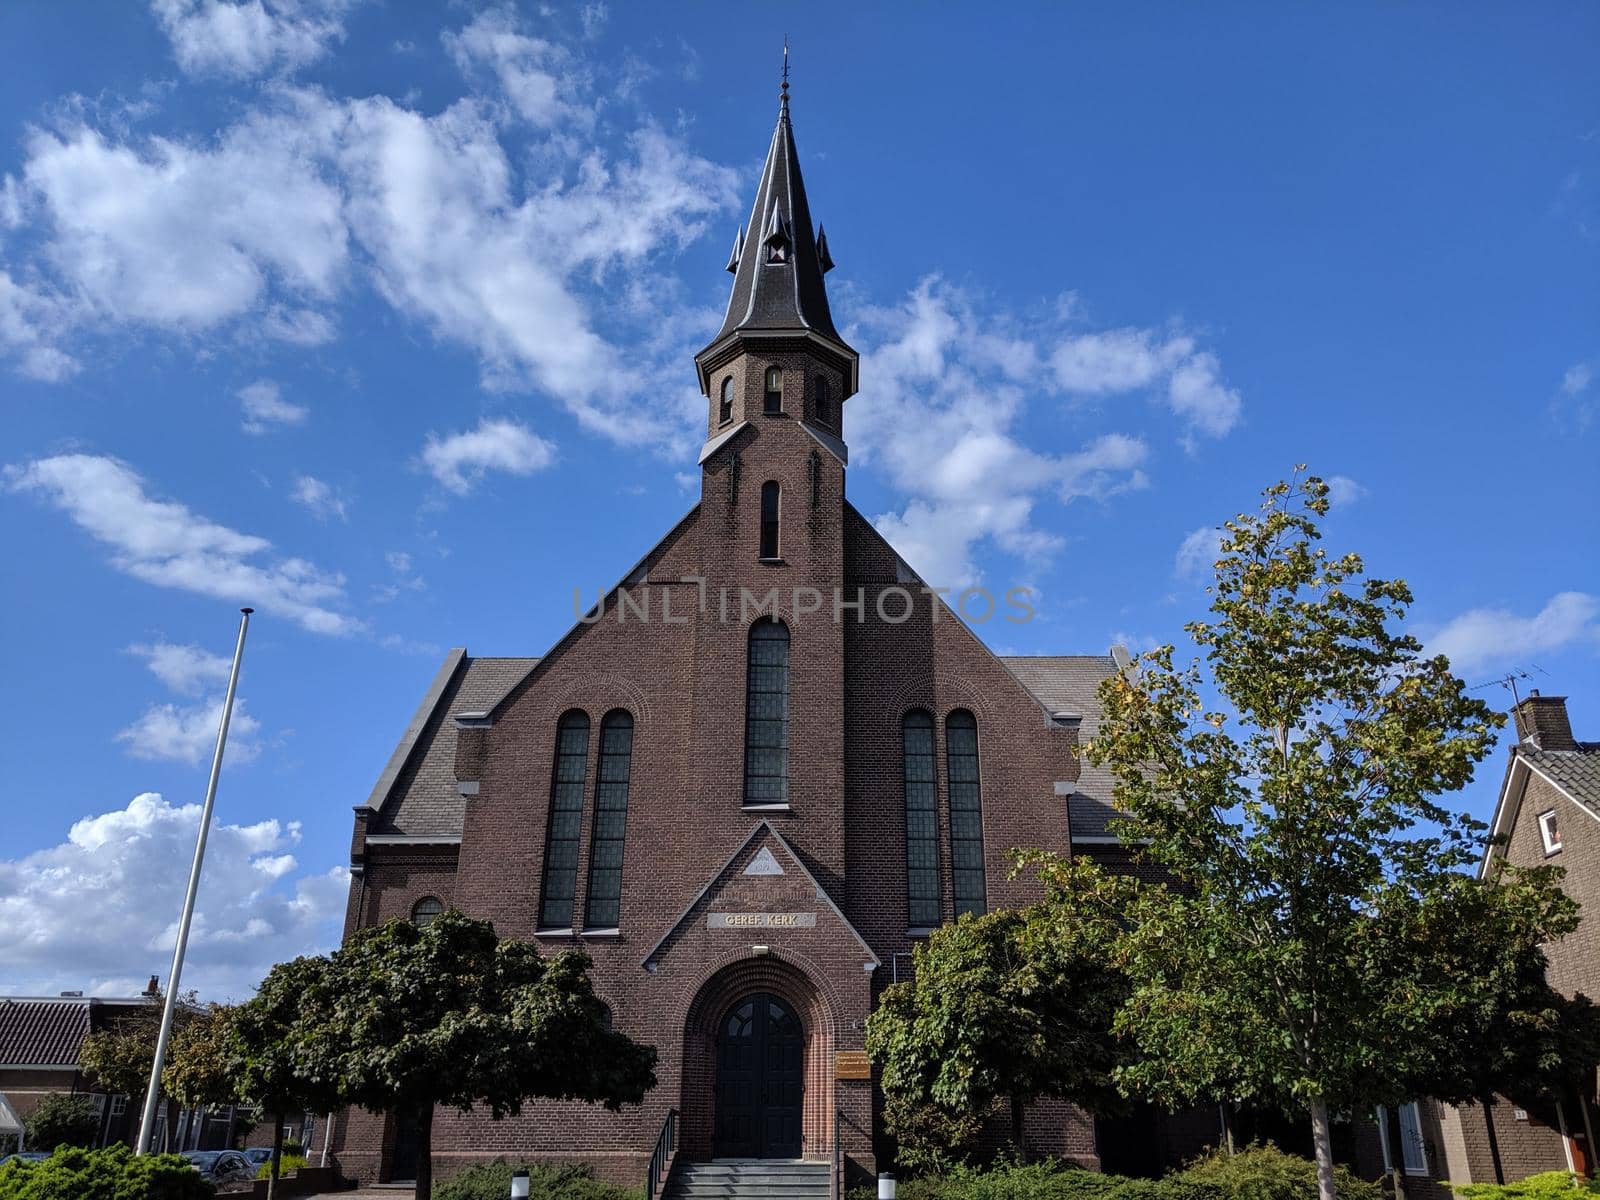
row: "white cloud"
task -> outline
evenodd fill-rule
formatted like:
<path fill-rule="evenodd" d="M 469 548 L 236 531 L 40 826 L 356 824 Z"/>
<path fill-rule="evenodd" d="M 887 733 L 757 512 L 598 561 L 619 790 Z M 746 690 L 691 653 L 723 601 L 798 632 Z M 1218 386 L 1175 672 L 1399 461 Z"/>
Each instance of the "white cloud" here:
<path fill-rule="evenodd" d="M 1176 553 L 1173 571 L 1178 577 L 1191 580 L 1201 578 L 1209 574 L 1218 556 L 1223 534 L 1218 528 L 1206 526 L 1190 532 L 1182 541 Z"/>
<path fill-rule="evenodd" d="M 180 67 L 188 74 L 247 78 L 278 69 L 292 70 L 323 57 L 332 43 L 343 38 L 342 14 L 352 5 L 348 0 L 152 0 L 152 9 L 169 40 Z"/>
<path fill-rule="evenodd" d="M 425 590 L 427 582 L 414 571 L 412 556 L 404 551 L 390 551 L 385 554 L 385 559 L 394 575 L 392 581 L 386 584 L 373 586 L 373 599 L 380 603 L 389 603 L 399 598 L 404 592 Z"/>
<path fill-rule="evenodd" d="M 1333 475 L 1324 480 L 1329 487 L 1328 498 L 1333 506 L 1342 507 L 1356 502 L 1367 494 L 1367 489 L 1352 478 L 1342 475 Z"/>
<path fill-rule="evenodd" d="M 196 695 L 206 688 L 225 684 L 231 672 L 231 659 L 205 650 L 195 644 L 176 644 L 160 641 L 152 643 L 136 644 L 127 647 L 128 653 L 140 657 L 161 682 L 171 690 L 182 695 Z"/>
<path fill-rule="evenodd" d="M 429 434 L 421 455 L 422 463 L 441 485 L 460 496 L 469 493 L 489 470 L 499 470 L 515 475 L 529 475 L 548 466 L 554 459 L 554 445 L 513 420 L 483 418 L 475 429 L 441 438 L 434 433 Z"/>
<path fill-rule="evenodd" d="M 1094 395 L 1120 393 L 1147 387 L 1181 363 L 1194 349 L 1193 340 L 1186 337 L 1161 338 L 1149 329 L 1120 329 L 1103 332 L 1079 334 L 1065 338 L 1050 355 L 1050 364 L 1060 387 L 1067 392 Z"/>
<path fill-rule="evenodd" d="M 242 427 L 246 432 L 257 435 L 269 432 L 276 426 L 298 425 L 304 423 L 310 411 L 306 407 L 283 400 L 278 385 L 270 381 L 262 380 L 246 386 L 237 393 L 243 415 Z"/>
<path fill-rule="evenodd" d="M 86 817 L 73 824 L 63 842 L 19 858 L 0 859 L 0 961 L 6 964 L 6 984 L 13 990 L 41 995 L 77 987 L 94 994 L 134 994 L 151 974 L 167 974 L 200 814 L 199 804 L 173 808 L 157 793 L 143 793 L 125 807 Z M 245 825 L 227 823 L 224 816 L 212 826 L 183 980 L 207 998 L 245 998 L 273 962 L 333 947 L 338 941 L 348 890 L 348 873 L 340 866 L 318 874 L 301 874 L 292 852 L 300 840 L 299 824 L 268 820 Z"/>
<path fill-rule="evenodd" d="M 446 34 L 444 40 L 460 70 L 469 74 L 486 67 L 494 76 L 500 90 L 521 117 L 535 126 L 549 127 L 576 116 L 580 124 L 588 124 L 592 114 L 571 104 L 572 85 L 562 76 L 573 69 L 572 56 L 560 45 L 517 32 L 515 15 L 507 10 L 491 10 L 481 13 L 460 32 Z"/>
<path fill-rule="evenodd" d="M 1220 363 L 1214 354 L 1207 352 L 1194 355 L 1182 363 L 1173 372 L 1167 385 L 1171 410 L 1185 421 L 1187 440 L 1198 434 L 1214 437 L 1224 436 L 1236 426 L 1242 415 L 1242 400 L 1237 391 L 1227 387 L 1220 381 Z"/>
<path fill-rule="evenodd" d="M 116 734 L 115 740 L 125 745 L 129 755 L 135 758 L 154 761 L 174 761 L 196 766 L 209 762 L 213 752 L 224 700 L 219 698 L 191 705 L 165 703 L 152 705 L 133 723 Z M 247 764 L 258 756 L 262 747 L 253 739 L 261 724 L 247 712 L 243 698 L 235 698 L 225 759 L 231 765 Z"/>
<path fill-rule="evenodd" d="M 347 521 L 347 502 L 341 493 L 330 485 L 311 476 L 302 475 L 296 478 L 290 493 L 292 499 L 306 508 L 322 521 L 335 516 L 341 521 Z"/>
<path fill-rule="evenodd" d="M 1542 655 L 1572 647 L 1600 648 L 1600 597 L 1576 591 L 1557 593 L 1537 614 L 1527 618 L 1504 609 L 1474 609 L 1454 618 L 1425 640 L 1430 653 L 1447 655 L 1455 672 L 1478 672 L 1493 665 L 1522 666 L 1532 655 Z"/>
<path fill-rule="evenodd" d="M 1594 368 L 1589 362 L 1579 362 L 1570 367 L 1563 373 L 1553 407 L 1558 415 L 1570 412 L 1580 432 L 1586 432 L 1600 412 L 1600 397 L 1592 388 L 1595 378 Z"/>
<path fill-rule="evenodd" d="M 52 343 L 67 319 L 65 303 L 16 282 L 8 272 L 0 269 L 0 352 L 16 356 L 21 374 L 46 382 L 60 382 L 79 371 L 79 363 Z"/>
<path fill-rule="evenodd" d="M 1579 363 L 1569 368 L 1563 375 L 1560 385 L 1560 389 L 1563 394 L 1569 396 L 1576 396 L 1587 390 L 1593 379 L 1593 370 L 1587 363 Z"/>
<path fill-rule="evenodd" d="M 122 462 L 108 457 L 74 454 L 36 460 L 26 465 L 5 468 L 7 489 L 40 495 L 66 513 L 83 530 L 110 549 L 113 567 L 145 582 L 253 606 L 293 620 L 314 633 L 347 634 L 362 628 L 359 622 L 336 610 L 344 602 L 344 579 L 297 557 L 263 560 L 272 547 L 267 539 L 240 532 L 197 515 L 181 503 L 151 498 L 141 477 Z"/>
<path fill-rule="evenodd" d="M 982 576 L 973 559 L 975 548 L 986 540 L 1023 559 L 1041 560 L 1061 549 L 1063 539 L 1036 524 L 1035 509 L 1042 498 L 1053 497 L 1064 504 L 1080 497 L 1102 497 L 1146 483 L 1141 468 L 1147 453 L 1143 439 L 1124 433 L 1103 434 L 1066 453 L 1042 453 L 1012 435 L 1025 406 L 1024 386 L 1038 377 L 1037 331 L 1010 328 L 1006 317 L 981 315 L 968 295 L 935 279 L 926 279 L 896 308 L 865 310 L 859 339 L 870 346 L 862 372 L 869 388 L 851 403 L 849 438 L 857 461 L 879 463 L 892 484 L 911 497 L 902 510 L 879 515 L 873 522 L 917 572 L 935 586 L 961 587 Z"/>

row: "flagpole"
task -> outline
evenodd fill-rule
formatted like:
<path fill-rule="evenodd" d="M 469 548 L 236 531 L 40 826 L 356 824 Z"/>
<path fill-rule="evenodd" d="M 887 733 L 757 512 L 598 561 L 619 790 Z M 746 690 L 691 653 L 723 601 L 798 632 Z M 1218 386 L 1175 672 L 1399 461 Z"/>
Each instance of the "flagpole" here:
<path fill-rule="evenodd" d="M 180 921 L 151 1074 L 145 1097 L 136 1153 L 142 1155 L 149 1152 L 153 1133 L 154 1117 L 160 1094 L 160 1082 L 170 1039 L 187 941 L 192 921 L 209 829 L 241 664 L 246 635 L 252 608 L 241 608 L 241 619 L 234 658 L 222 711 L 196 846 Z"/>

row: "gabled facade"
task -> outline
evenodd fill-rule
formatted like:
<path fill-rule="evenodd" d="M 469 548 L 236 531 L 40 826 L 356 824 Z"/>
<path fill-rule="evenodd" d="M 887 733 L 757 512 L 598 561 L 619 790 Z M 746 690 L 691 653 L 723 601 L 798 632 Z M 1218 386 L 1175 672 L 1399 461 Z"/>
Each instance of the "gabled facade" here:
<path fill-rule="evenodd" d="M 475 658 L 452 650 L 369 800 L 356 809 L 347 931 L 402 916 L 422 920 L 450 904 L 553 951 L 583 946 L 618 1028 L 659 1050 L 658 1085 L 641 1107 L 613 1114 L 583 1104 L 543 1103 L 506 1122 L 441 1110 L 434 1119 L 437 1170 L 507 1154 L 585 1161 L 628 1183 L 639 1179 L 670 1109 L 680 1113 L 679 1158 L 841 1158 L 852 1182 L 878 1169 L 880 1104 L 863 1053 L 865 1023 L 884 987 L 909 970 L 913 945 L 956 915 L 1030 902 L 1036 885 L 1008 877 L 1011 847 L 1071 850 L 1080 815 L 1087 826 L 1078 850 L 1117 855 L 1107 824 L 1110 779 L 1082 775 L 1077 748 L 1097 684 L 1119 666 L 1115 657 L 997 658 L 846 500 L 847 404 L 858 388 L 858 356 L 834 328 L 823 278 L 834 264 L 822 227 L 813 226 L 785 93 L 755 201 L 726 264 L 735 277 L 723 326 L 694 362 L 708 408 L 699 502 L 550 650 L 538 659 Z M 341 1118 L 335 1149 L 343 1173 L 369 1182 L 408 1178 L 415 1154 L 403 1121 L 353 1111 Z M 1028 1114 L 1034 1148 L 1097 1163 L 1093 1123 L 1058 1104 Z"/>

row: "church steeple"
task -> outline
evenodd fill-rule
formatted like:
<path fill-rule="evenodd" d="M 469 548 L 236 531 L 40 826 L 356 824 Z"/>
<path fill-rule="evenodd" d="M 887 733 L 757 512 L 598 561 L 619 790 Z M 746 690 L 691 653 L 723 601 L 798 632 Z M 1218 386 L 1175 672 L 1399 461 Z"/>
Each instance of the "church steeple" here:
<path fill-rule="evenodd" d="M 832 318 L 823 277 L 834 266 L 825 237 L 813 224 L 795 145 L 789 107 L 786 55 L 779 114 L 748 222 L 739 228 L 726 269 L 735 275 L 725 318 L 715 339 L 695 357 L 703 390 L 710 396 L 710 373 L 736 346 L 777 339 L 805 339 L 841 366 L 847 397 L 857 389 L 857 354 L 839 335 Z"/>

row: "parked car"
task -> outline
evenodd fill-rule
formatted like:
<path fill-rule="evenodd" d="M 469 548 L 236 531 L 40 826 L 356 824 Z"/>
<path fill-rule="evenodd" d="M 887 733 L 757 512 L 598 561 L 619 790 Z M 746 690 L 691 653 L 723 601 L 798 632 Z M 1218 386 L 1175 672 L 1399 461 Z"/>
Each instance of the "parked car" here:
<path fill-rule="evenodd" d="M 183 1156 L 207 1179 L 219 1187 L 233 1184 L 253 1181 L 258 1169 L 242 1152 L 218 1150 L 184 1152 Z"/>
<path fill-rule="evenodd" d="M 0 1166 L 14 1159 L 29 1162 L 43 1161 L 49 1157 L 49 1152 L 31 1151 L 22 1151 L 0 1157 Z"/>
<path fill-rule="evenodd" d="M 248 1147 L 240 1152 L 257 1168 L 270 1162 L 272 1151 L 270 1147 Z"/>

